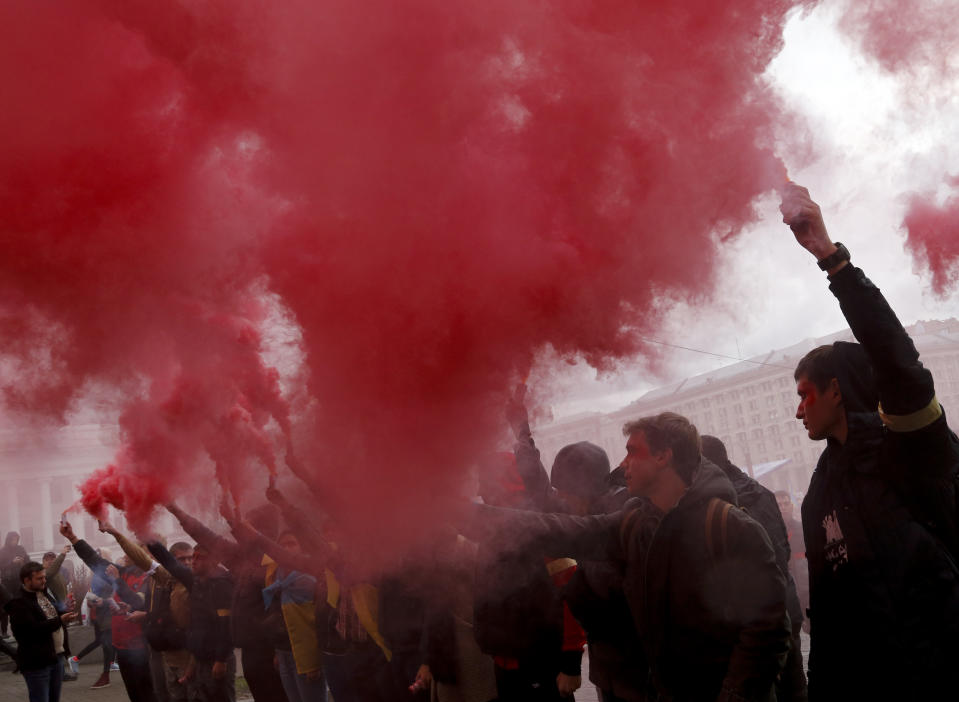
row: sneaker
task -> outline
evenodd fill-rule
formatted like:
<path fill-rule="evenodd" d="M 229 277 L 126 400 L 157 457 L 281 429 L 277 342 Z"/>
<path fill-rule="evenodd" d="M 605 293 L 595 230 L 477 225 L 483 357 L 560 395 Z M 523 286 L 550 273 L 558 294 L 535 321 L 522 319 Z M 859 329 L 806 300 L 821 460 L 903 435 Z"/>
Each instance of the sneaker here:
<path fill-rule="evenodd" d="M 71 671 L 74 676 L 78 675 L 79 671 L 79 659 L 76 655 L 69 658 L 69 666 Z"/>
<path fill-rule="evenodd" d="M 107 687 L 110 685 L 109 672 L 104 672 L 91 687 L 91 689 L 98 689 Z"/>
<path fill-rule="evenodd" d="M 65 673 L 61 679 L 65 682 L 72 682 L 77 680 L 78 679 L 78 675 L 74 674 L 67 674 Z"/>
<path fill-rule="evenodd" d="M 110 671 L 113 672 L 117 672 L 119 671 L 119 667 L 117 663 L 113 662 L 110 667 Z"/>

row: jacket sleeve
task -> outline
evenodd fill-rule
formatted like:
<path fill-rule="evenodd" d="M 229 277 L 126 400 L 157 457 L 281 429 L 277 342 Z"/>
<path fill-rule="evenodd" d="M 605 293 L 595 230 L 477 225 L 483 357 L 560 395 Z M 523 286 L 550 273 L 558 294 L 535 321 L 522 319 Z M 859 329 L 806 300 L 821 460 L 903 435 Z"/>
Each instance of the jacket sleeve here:
<path fill-rule="evenodd" d="M 115 533 L 115 539 L 121 548 L 135 566 L 144 571 L 148 572 L 152 568 L 154 560 L 148 551 L 132 541 L 123 534 Z"/>
<path fill-rule="evenodd" d="M 56 558 L 49 568 L 45 569 L 45 574 L 48 579 L 55 577 L 59 572 L 66 557 L 66 553 L 60 553 Z"/>
<path fill-rule="evenodd" d="M 179 563 L 163 545 L 157 542 L 151 542 L 147 544 L 148 550 L 166 571 L 173 577 L 184 585 L 188 591 L 193 589 L 193 575 L 191 570 Z"/>
<path fill-rule="evenodd" d="M 231 622 L 232 614 L 231 610 L 233 585 L 229 578 L 213 578 L 213 603 L 215 607 L 216 620 L 213 641 L 215 661 L 226 661 L 233 652 L 232 629 Z"/>
<path fill-rule="evenodd" d="M 105 570 L 111 563 L 97 554 L 95 550 L 84 540 L 80 539 L 74 545 L 75 552 L 93 572 L 98 573 L 102 576 Z"/>
<path fill-rule="evenodd" d="M 146 609 L 145 598 L 143 594 L 132 589 L 127 582 L 122 577 L 116 580 L 117 594 L 120 600 L 129 605 L 134 611 Z"/>
<path fill-rule="evenodd" d="M 534 442 L 527 422 L 517 434 L 517 440 L 513 449 L 517 468 L 523 483 L 527 502 L 532 509 L 539 510 L 544 509 L 551 492 L 549 476 L 542 462 L 540 453 Z"/>
<path fill-rule="evenodd" d="M 196 518 L 177 508 L 173 513 L 184 530 L 188 534 L 198 543 L 202 544 L 215 553 L 219 555 L 222 561 L 237 561 L 242 555 L 241 550 L 235 542 L 214 532 Z"/>
<path fill-rule="evenodd" d="M 921 363 L 915 346 L 879 289 L 865 275 L 861 269 L 848 265 L 830 277 L 830 289 L 839 301 L 843 313 L 853 333 L 868 355 L 876 375 L 880 402 L 880 412 L 887 427 L 894 432 L 906 432 L 918 430 L 931 424 L 943 414 L 936 399 L 932 375 Z"/>
<path fill-rule="evenodd" d="M 786 608 L 786 589 L 785 579 L 778 565 L 770 542 L 762 527 L 739 510 L 729 512 L 727 551 L 717 572 L 722 580 L 722 591 L 727 594 L 726 610 L 732 613 L 732 620 L 738 629 L 738 635 L 722 686 L 721 700 L 768 700 L 774 684 L 784 664 L 790 645 L 791 633 Z"/>
<path fill-rule="evenodd" d="M 474 510 L 470 524 L 464 524 L 464 532 L 468 536 L 503 550 L 526 548 L 540 553 L 560 557 L 564 556 L 582 560 L 623 559 L 618 532 L 623 512 L 582 517 L 573 515 L 535 512 L 495 507 L 487 505 L 473 505 Z"/>

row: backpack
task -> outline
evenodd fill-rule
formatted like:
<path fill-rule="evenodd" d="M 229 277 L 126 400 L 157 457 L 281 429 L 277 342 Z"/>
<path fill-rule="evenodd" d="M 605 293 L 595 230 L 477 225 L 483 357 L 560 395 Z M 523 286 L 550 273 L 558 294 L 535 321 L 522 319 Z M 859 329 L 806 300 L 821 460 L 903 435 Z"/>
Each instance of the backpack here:
<path fill-rule="evenodd" d="M 152 592 L 150 606 L 144 623 L 143 632 L 148 643 L 154 650 L 161 651 L 179 650 L 185 648 L 186 642 L 186 631 L 176 626 L 172 616 L 170 602 L 173 584 L 155 585 Z"/>

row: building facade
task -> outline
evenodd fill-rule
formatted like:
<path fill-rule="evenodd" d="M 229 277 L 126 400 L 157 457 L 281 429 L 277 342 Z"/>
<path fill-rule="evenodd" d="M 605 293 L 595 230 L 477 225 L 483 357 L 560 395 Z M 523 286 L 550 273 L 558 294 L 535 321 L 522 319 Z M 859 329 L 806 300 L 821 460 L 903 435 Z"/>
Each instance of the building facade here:
<path fill-rule="evenodd" d="M 650 391 L 624 408 L 607 414 L 595 413 L 577 415 L 536 428 L 534 434 L 546 465 L 550 465 L 558 450 L 568 443 L 587 440 L 605 448 L 614 467 L 624 458 L 625 439 L 622 434 L 623 424 L 639 417 L 670 410 L 688 417 L 702 433 L 716 435 L 726 444 L 731 460 L 772 489 L 787 489 L 797 501 L 803 496 L 824 444 L 809 440 L 800 421 L 795 418 L 798 401 L 793 374 L 798 361 L 812 348 L 840 340 L 855 341 L 848 329 L 825 337 L 804 340 L 788 348 L 774 351 Z M 933 373 L 940 402 L 946 410 L 959 407 L 959 319 L 919 322 L 907 328 L 925 365 Z"/>

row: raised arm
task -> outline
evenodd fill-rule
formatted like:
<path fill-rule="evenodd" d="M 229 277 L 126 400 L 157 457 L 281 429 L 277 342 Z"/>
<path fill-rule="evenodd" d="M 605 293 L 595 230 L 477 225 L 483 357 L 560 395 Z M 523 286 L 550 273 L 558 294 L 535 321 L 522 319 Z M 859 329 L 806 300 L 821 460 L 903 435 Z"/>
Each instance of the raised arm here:
<path fill-rule="evenodd" d="M 180 582 L 190 591 L 193 586 L 193 575 L 191 570 L 179 562 L 163 545 L 158 542 L 148 542 L 146 545 L 149 551 L 157 561 L 169 574 Z"/>
<path fill-rule="evenodd" d="M 580 560 L 621 560 L 623 556 L 619 538 L 619 529 L 624 512 L 584 517 L 564 514 L 543 513 L 495 507 L 487 505 L 472 505 L 472 519 L 462 525 L 464 534 L 491 547 L 505 550 L 522 548 L 553 557 L 569 557 Z"/>
<path fill-rule="evenodd" d="M 328 545 L 322 532 L 316 525 L 316 519 L 294 505 L 277 489 L 271 486 L 266 489 L 266 499 L 281 510 L 284 519 L 291 529 L 295 530 L 304 549 L 312 553 L 321 553 L 328 549 Z"/>
<path fill-rule="evenodd" d="M 942 411 L 936 398 L 932 376 L 921 363 L 915 346 L 881 292 L 865 275 L 862 270 L 853 266 L 828 234 L 819 207 L 811 198 L 807 189 L 790 183 L 784 191 L 781 209 L 798 242 L 826 268 L 830 282 L 830 290 L 838 299 L 843 313 L 853 333 L 869 357 L 877 383 L 882 419 L 889 429 L 896 432 L 916 431 L 930 425 L 942 416 Z"/>
<path fill-rule="evenodd" d="M 196 542 L 205 546 L 213 552 L 217 554 L 221 561 L 235 562 L 241 559 L 242 555 L 240 547 L 233 541 L 215 533 L 205 525 L 194 517 L 185 512 L 173 503 L 166 505 L 167 510 L 177 519 L 181 526 Z"/>
<path fill-rule="evenodd" d="M 68 545 L 63 548 L 50 567 L 45 569 L 45 573 L 48 579 L 55 577 L 59 572 L 66 557 L 67 553 L 71 550 L 71 546 Z"/>
<path fill-rule="evenodd" d="M 60 532 L 64 537 L 68 539 L 78 555 L 89 568 L 94 572 L 102 575 L 111 563 L 102 557 L 86 542 L 76 536 L 69 522 L 63 521 L 60 527 Z"/>
<path fill-rule="evenodd" d="M 125 554 L 136 567 L 148 572 L 153 568 L 154 560 L 147 550 L 131 540 L 114 528 L 110 522 L 104 520 L 99 523 L 100 530 L 113 536 Z"/>
<path fill-rule="evenodd" d="M 549 477 L 541 459 L 540 453 L 532 437 L 527 408 L 525 403 L 526 385 L 520 384 L 506 406 L 506 416 L 516 440 L 513 450 L 518 471 L 523 482 L 529 506 L 533 509 L 543 510 L 551 491 Z"/>

